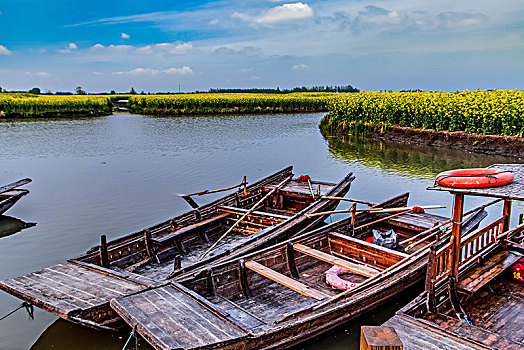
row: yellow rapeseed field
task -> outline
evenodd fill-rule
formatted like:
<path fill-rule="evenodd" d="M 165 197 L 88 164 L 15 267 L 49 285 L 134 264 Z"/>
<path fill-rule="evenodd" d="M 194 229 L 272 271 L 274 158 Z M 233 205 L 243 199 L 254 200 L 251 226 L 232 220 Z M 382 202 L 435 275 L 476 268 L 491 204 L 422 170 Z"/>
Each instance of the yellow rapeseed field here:
<path fill-rule="evenodd" d="M 111 106 L 109 96 L 79 95 L 37 95 L 26 93 L 0 93 L 0 112 L 6 115 L 15 113 L 25 117 L 31 117 L 40 116 L 47 112 L 79 112 L 87 114 L 107 114 L 111 113 Z"/>
<path fill-rule="evenodd" d="M 320 111 L 326 110 L 327 102 L 335 96 L 343 94 L 329 93 L 301 93 L 279 94 L 247 93 L 199 93 L 194 94 L 152 95 L 135 95 L 129 98 L 129 107 L 132 112 L 147 114 L 187 114 L 230 113 L 282 112 Z"/>
<path fill-rule="evenodd" d="M 329 113 L 325 116 L 321 123 L 323 129 L 332 131 L 352 125 L 363 123 L 370 125 L 397 125 L 418 128 L 427 128 L 439 130 L 462 131 L 473 133 L 524 136 L 524 91 L 512 90 L 474 91 L 466 91 L 456 92 L 375 92 L 353 93 L 333 99 L 328 102 Z"/>

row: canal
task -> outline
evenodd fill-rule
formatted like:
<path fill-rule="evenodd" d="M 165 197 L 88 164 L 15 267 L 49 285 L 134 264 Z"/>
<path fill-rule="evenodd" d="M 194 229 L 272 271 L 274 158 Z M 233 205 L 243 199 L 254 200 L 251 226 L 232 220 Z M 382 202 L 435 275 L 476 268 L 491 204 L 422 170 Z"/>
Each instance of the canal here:
<path fill-rule="evenodd" d="M 356 176 L 348 197 L 378 202 L 403 192 L 411 192 L 410 203 L 414 205 L 444 204 L 448 207 L 433 213 L 449 216 L 451 199 L 447 193 L 426 191 L 437 173 L 453 168 L 478 167 L 511 160 L 444 149 L 348 139 L 324 138 L 317 129 L 322 113 L 304 114 L 180 117 L 166 118 L 119 114 L 103 118 L 66 120 L 0 120 L 0 186 L 28 176 L 34 181 L 25 187 L 32 192 L 0 218 L 18 229 L 0 229 L 0 279 L 14 277 L 47 267 L 83 253 L 90 247 L 99 243 L 100 235 L 105 234 L 110 239 L 151 226 L 190 209 L 177 194 L 224 187 L 240 183 L 244 174 L 250 182 L 293 164 L 296 175 L 307 174 L 316 179 L 337 182 L 350 171 Z M 0 349 L 122 349 L 128 335 L 98 332 L 76 326 L 36 309 L 34 321 L 22 309 L 0 322 Z M 303 345 L 299 349 L 357 349 L 360 324 L 378 323 L 392 315 L 399 305 L 409 300 L 409 295 L 382 310 Z M 0 291 L 0 317 L 19 306 L 21 301 Z M 220 195 L 195 198 L 201 204 L 211 201 Z M 477 198 L 466 202 L 471 207 L 482 203 Z M 140 349 L 149 349 L 142 339 Z M 518 211 L 522 213 L 522 204 L 517 203 Z"/>

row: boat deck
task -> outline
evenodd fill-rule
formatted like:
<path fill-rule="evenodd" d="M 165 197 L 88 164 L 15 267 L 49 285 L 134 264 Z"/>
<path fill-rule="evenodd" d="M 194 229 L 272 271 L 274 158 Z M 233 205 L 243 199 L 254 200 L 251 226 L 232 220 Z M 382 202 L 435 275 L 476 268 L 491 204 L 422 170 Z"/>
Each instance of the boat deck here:
<path fill-rule="evenodd" d="M 34 305 L 47 310 L 60 317 L 74 321 L 74 316 L 79 313 L 88 313 L 109 306 L 110 299 L 116 296 L 122 296 L 142 291 L 148 288 L 148 284 L 135 281 L 130 275 L 121 275 L 115 272 L 111 274 L 106 274 L 69 262 L 64 262 L 27 275 L 5 280 L 0 282 L 0 289 L 8 292 L 23 300 L 29 301 Z"/>

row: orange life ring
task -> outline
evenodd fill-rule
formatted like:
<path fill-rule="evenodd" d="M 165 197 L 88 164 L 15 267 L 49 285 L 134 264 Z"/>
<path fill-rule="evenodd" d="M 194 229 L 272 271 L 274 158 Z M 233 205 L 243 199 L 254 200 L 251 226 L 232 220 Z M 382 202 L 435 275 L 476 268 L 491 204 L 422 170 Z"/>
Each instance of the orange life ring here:
<path fill-rule="evenodd" d="M 513 172 L 495 168 L 474 168 L 472 169 L 461 169 L 446 171 L 437 175 L 435 182 L 442 186 L 460 188 L 474 188 L 493 187 L 505 185 L 511 183 L 514 178 Z"/>
<path fill-rule="evenodd" d="M 345 273 L 350 273 L 351 271 L 338 266 L 334 266 L 327 270 L 325 274 L 326 279 L 326 283 L 330 285 L 335 288 L 343 290 L 347 290 L 355 288 L 359 284 L 342 279 L 337 275 Z"/>

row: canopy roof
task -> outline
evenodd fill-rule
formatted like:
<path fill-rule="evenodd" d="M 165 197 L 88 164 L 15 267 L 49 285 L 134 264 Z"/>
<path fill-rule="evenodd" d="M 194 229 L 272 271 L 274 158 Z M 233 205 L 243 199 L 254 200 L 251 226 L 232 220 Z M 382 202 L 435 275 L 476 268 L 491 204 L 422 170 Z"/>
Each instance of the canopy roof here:
<path fill-rule="evenodd" d="M 435 184 L 435 185 L 427 188 L 430 190 L 447 191 L 451 193 L 460 193 L 466 195 L 471 195 L 488 197 L 492 197 L 524 201 L 524 164 L 495 164 L 488 167 L 489 168 L 495 168 L 510 171 L 514 174 L 514 181 L 510 184 L 497 187 L 479 188 L 454 188 L 442 186 Z"/>

